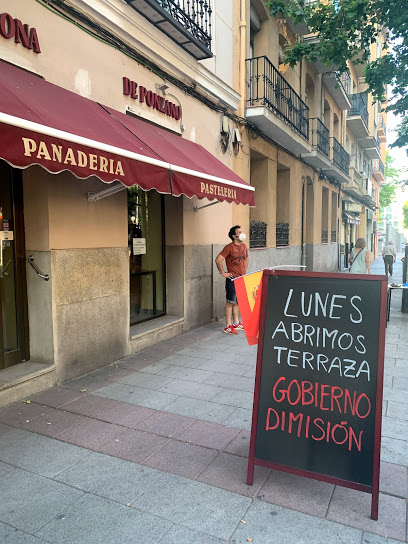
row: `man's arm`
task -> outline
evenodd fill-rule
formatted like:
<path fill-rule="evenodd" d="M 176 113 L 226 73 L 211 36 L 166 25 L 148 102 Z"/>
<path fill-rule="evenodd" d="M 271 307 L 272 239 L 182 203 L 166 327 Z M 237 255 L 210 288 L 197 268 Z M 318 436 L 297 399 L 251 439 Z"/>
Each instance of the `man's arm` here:
<path fill-rule="evenodd" d="M 227 272 L 224 271 L 223 262 L 225 259 L 221 253 L 216 257 L 215 261 L 217 268 L 219 272 L 223 277 L 227 278 L 231 278 L 233 277 L 231 273 Z"/>

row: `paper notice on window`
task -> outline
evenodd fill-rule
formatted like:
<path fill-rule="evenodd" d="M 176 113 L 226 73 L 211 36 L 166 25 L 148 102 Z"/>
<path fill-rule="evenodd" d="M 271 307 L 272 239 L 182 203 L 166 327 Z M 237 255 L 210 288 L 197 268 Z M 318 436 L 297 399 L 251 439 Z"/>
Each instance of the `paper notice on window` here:
<path fill-rule="evenodd" d="M 133 254 L 136 255 L 146 254 L 146 239 L 144 238 L 133 238 Z"/>

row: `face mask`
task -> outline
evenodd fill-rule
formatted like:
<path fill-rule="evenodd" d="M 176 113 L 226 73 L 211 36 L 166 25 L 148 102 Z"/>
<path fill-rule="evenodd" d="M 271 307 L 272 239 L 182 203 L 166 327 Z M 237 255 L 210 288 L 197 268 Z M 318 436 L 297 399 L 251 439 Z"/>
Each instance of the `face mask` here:
<path fill-rule="evenodd" d="M 244 233 L 240 233 L 239 237 L 238 235 L 239 240 L 243 242 L 244 241 L 246 240 L 246 234 Z"/>

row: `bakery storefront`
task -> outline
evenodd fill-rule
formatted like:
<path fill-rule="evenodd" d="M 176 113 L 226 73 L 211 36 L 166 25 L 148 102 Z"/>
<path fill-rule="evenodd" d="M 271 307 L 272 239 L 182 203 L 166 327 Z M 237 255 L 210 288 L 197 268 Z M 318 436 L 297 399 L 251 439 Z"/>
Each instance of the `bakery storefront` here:
<path fill-rule="evenodd" d="M 213 255 L 233 220 L 232 207 L 238 204 L 254 206 L 254 191 L 223 162 L 216 146 L 220 115 L 189 96 L 172 101 L 157 89 L 155 74 L 136 66 L 144 86 L 123 74 L 135 73 L 135 62 L 128 58 L 107 77 L 104 66 L 88 67 L 87 76 L 95 92 L 83 92 L 84 71 L 75 69 L 81 55 L 81 42 L 70 56 L 74 84 L 65 86 L 66 74 L 59 73 L 58 54 L 54 48 L 46 64 L 39 59 L 45 55 L 47 40 L 42 40 L 41 28 L 60 32 L 42 12 L 42 7 L 34 6 L 32 16 L 36 23 L 37 52 L 9 38 L 0 45 L 11 45 L 0 61 L 0 318 L 0 404 L 5 404 L 110 363 L 142 348 L 211 320 L 214 314 L 210 301 L 214 298 Z M 97 48 L 107 48 L 106 56 L 119 54 L 103 44 L 93 44 Z M 3 18 L 3 29 L 10 30 L 11 20 Z M 61 22 L 63 29 L 75 33 L 71 25 Z M 186 127 L 191 121 L 188 134 L 180 121 L 182 112 Z M 92 40 L 81 33 L 80 40 Z"/>

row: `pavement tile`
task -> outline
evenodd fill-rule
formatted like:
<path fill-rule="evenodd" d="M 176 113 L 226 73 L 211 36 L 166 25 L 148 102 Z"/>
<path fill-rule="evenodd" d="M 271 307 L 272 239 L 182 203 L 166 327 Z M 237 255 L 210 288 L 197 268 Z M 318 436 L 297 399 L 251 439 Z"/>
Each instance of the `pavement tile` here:
<path fill-rule="evenodd" d="M 233 412 L 236 408 L 207 401 L 187 398 L 183 397 L 179 397 L 163 409 L 168 412 L 204 420 L 207 421 L 211 421 L 220 423 Z"/>
<path fill-rule="evenodd" d="M 162 370 L 163 370 L 169 367 L 170 366 L 166 364 L 161 362 L 156 362 L 154 363 L 139 369 L 140 372 L 142 372 L 150 374 L 155 374 Z"/>
<path fill-rule="evenodd" d="M 243 376 L 230 376 L 228 379 L 228 384 L 229 388 L 241 391 L 245 391 L 253 393 L 254 387 L 254 381 L 251 377 Z M 219 386 L 224 387 L 226 383 L 226 379 L 225 374 L 215 372 L 209 377 L 205 380 L 205 384 L 206 383 Z"/>
<path fill-rule="evenodd" d="M 401 404 L 396 402 L 388 401 L 387 416 L 393 418 L 408 421 L 408 405 L 406 404 L 401 405 Z"/>
<path fill-rule="evenodd" d="M 70 402 L 81 397 L 85 395 L 86 393 L 78 391 L 74 391 L 63 387 L 53 387 L 34 396 L 30 398 L 31 402 L 45 406 L 57 408 L 68 402 Z"/>
<path fill-rule="evenodd" d="M 132 502 L 141 495 L 164 475 L 159 471 L 127 461 L 95 452 L 58 475 L 55 479 L 72 487 L 88 492 L 125 504 Z"/>
<path fill-rule="evenodd" d="M 393 419 L 389 417 L 382 417 L 382 437 L 387 436 L 387 437 L 400 439 L 408 441 L 408 423 L 403 420 Z"/>
<path fill-rule="evenodd" d="M 405 392 L 408 391 L 408 377 L 394 377 L 393 388 L 397 390 L 400 390 Z"/>
<path fill-rule="evenodd" d="M 272 470 L 268 479 L 259 492 L 259 498 L 266 502 L 275 504 L 301 512 L 323 518 L 325 517 L 334 489 L 334 485 L 316 480 L 303 477 L 281 471 Z"/>
<path fill-rule="evenodd" d="M 0 480 L 0 495 L 2 499 L 0 503 L 0 521 L 7 523 L 20 530 L 34 533 L 73 502 L 77 500 L 84 494 L 80 491 L 62 484 L 23 470 L 16 469 L 3 476 Z"/>
<path fill-rule="evenodd" d="M 178 352 L 181 355 L 185 355 L 193 357 L 201 358 L 207 360 L 212 358 L 212 354 L 207 350 L 198 348 L 195 343 L 195 345 L 183 348 L 183 349 Z"/>
<path fill-rule="evenodd" d="M 154 374 L 139 372 L 133 372 L 125 377 L 119 379 L 117 383 L 122 383 L 152 390 L 158 390 L 173 380 L 171 378 Z"/>
<path fill-rule="evenodd" d="M 0 542 L 8 544 L 44 544 L 44 541 L 36 538 L 36 537 L 4 524 L 0 522 Z"/>
<path fill-rule="evenodd" d="M 195 479 L 209 464 L 218 455 L 217 451 L 190 444 L 174 441 L 172 441 L 159 451 L 146 460 L 144 464 L 150 467 L 167 472 L 188 478 Z"/>
<path fill-rule="evenodd" d="M 268 476 L 271 471 L 264 467 L 256 466 L 254 473 L 254 482 L 252 486 L 246 485 L 248 464 L 247 459 L 233 455 L 224 453 L 220 453 L 198 477 L 197 481 L 245 496 L 252 497 L 256 497 Z"/>
<path fill-rule="evenodd" d="M 205 447 L 220 450 L 225 449 L 230 442 L 239 434 L 240 430 L 215 423 L 199 420 L 197 420 L 177 438 L 182 441 L 191 443 Z"/>
<path fill-rule="evenodd" d="M 191 368 L 182 367 L 171 365 L 166 365 L 165 364 L 166 368 L 160 369 L 158 372 L 159 375 L 185 380 L 192 382 L 196 382 L 200 383 L 203 382 L 212 376 L 213 374 L 212 372 L 201 370 L 195 368 L 191 369 Z"/>
<path fill-rule="evenodd" d="M 363 534 L 362 540 L 362 544 L 401 544 L 401 542 L 393 540 L 373 534 L 365 532 Z"/>
<path fill-rule="evenodd" d="M 232 427 L 236 427 L 245 430 L 250 430 L 252 422 L 252 409 L 236 408 L 234 412 L 224 419 L 222 423 L 225 425 Z"/>
<path fill-rule="evenodd" d="M 71 506 L 65 509 L 62 515 L 55 518 L 38 532 L 37 536 L 55 544 L 101 544 L 117 544 L 118 542 L 144 544 L 156 544 L 160 539 L 171 527 L 170 522 L 105 499 L 87 494 Z"/>
<path fill-rule="evenodd" d="M 87 421 L 86 417 L 68 412 L 61 409 L 49 408 L 45 413 L 26 423 L 21 425 L 21 427 L 29 431 L 44 435 L 51 437 L 55 437 L 59 434 L 83 422 Z"/>
<path fill-rule="evenodd" d="M 173 354 L 169 356 L 162 360 L 162 362 L 168 365 L 172 365 L 189 368 L 197 368 L 205 362 L 208 361 L 199 357 L 195 357 L 184 355 L 180 355 L 178 352 L 177 354 Z"/>
<path fill-rule="evenodd" d="M 68 403 L 63 406 L 63 410 L 70 412 L 79 414 L 85 416 L 92 417 L 96 417 L 102 412 L 115 405 L 117 402 L 110 399 L 102 398 L 98 396 L 94 395 L 87 395 L 75 400 Z"/>
<path fill-rule="evenodd" d="M 253 544 L 361 544 L 362 532 L 356 529 L 281 507 L 258 501 L 254 501 L 243 518 L 246 524 L 240 522 L 231 539 L 234 544 L 248 544 L 248 538 L 252 539 Z"/>
<path fill-rule="evenodd" d="M 28 436 L 13 442 L 9 442 L 7 434 L 7 442 L 0 447 L 0 460 L 22 469 L 28 470 L 36 474 L 52 478 L 81 459 L 89 455 L 89 451 L 48 437 L 31 433 L 27 433 Z"/>
<path fill-rule="evenodd" d="M 204 370 L 221 373 L 234 376 L 241 376 L 248 371 L 248 365 L 236 364 L 229 362 L 222 362 L 215 360 L 209 360 L 211 361 L 206 361 L 199 366 L 199 370 Z"/>
<path fill-rule="evenodd" d="M 158 516 L 194 530 L 208 534 L 217 538 L 227 540 L 246 511 L 251 503 L 251 499 L 197 482 L 169 474 L 165 476 L 155 484 L 134 503 L 135 507 L 147 512 L 153 512 Z"/>
<path fill-rule="evenodd" d="M 195 419 L 175 414 L 160 411 L 158 412 L 154 412 L 151 416 L 137 424 L 136 429 L 161 435 L 163 436 L 176 438 L 196 421 Z"/>
<path fill-rule="evenodd" d="M 14 427 L 20 427 L 25 424 L 28 420 L 32 420 L 44 413 L 46 413 L 49 408 L 33 403 L 18 402 L 6 407 L 0 408 L 0 422 L 3 423 L 8 424 Z"/>
<path fill-rule="evenodd" d="M 8 432 L 14 428 L 10 426 L 2 423 L 0 423 L 0 435 L 1 437 L 4 433 Z"/>
<path fill-rule="evenodd" d="M 387 374 L 389 374 L 393 376 L 394 378 L 399 377 L 408 377 L 408 367 L 400 367 L 394 366 L 390 368 L 387 368 L 386 370 Z"/>
<path fill-rule="evenodd" d="M 401 465 L 407 467 L 408 465 L 408 445 L 407 441 L 403 440 L 393 439 L 395 438 L 382 437 L 381 444 L 381 460 L 398 465 Z"/>
<path fill-rule="evenodd" d="M 397 388 L 388 388 L 384 387 L 383 394 L 383 396 L 384 400 L 391 401 L 397 403 L 399 403 L 405 405 L 405 409 L 407 409 L 408 401 L 408 397 L 404 391 L 396 389 Z"/>
<path fill-rule="evenodd" d="M 129 430 L 122 433 L 118 441 L 113 440 L 98 448 L 98 451 L 102 453 L 137 463 L 142 463 L 149 457 L 166 445 L 170 440 L 170 439 L 135 430 Z"/>
<path fill-rule="evenodd" d="M 89 419 L 84 422 L 58 435 L 58 439 L 84 448 L 92 449 L 96 449 L 105 443 L 119 437 L 122 433 L 126 431 L 126 428 L 109 423 L 93 419 Z"/>
<path fill-rule="evenodd" d="M 93 377 L 98 380 L 108 380 L 114 382 L 121 378 L 126 376 L 132 373 L 132 370 L 127 369 L 119 367 L 116 362 L 106 366 L 95 370 L 88 375 L 91 377 Z"/>
<path fill-rule="evenodd" d="M 178 397 L 166 393 L 160 392 L 120 383 L 112 384 L 94 392 L 93 394 L 106 398 L 137 405 L 157 410 L 159 410 L 165 407 L 175 400 Z"/>
<path fill-rule="evenodd" d="M 145 368 L 151 366 L 155 364 L 160 364 L 159 362 L 161 358 L 150 355 L 141 356 L 140 354 L 138 354 L 119 360 L 117 364 L 119 368 L 126 368 L 130 370 L 137 371 L 141 371 Z"/>
<path fill-rule="evenodd" d="M 389 463 L 382 461 L 380 469 L 380 491 L 402 498 L 408 498 L 408 468 L 402 466 Z"/>
<path fill-rule="evenodd" d="M 241 431 L 230 443 L 224 450 L 226 453 L 230 453 L 242 457 L 248 458 L 249 454 L 250 435 L 250 431 L 245 430 L 241 430 Z"/>
<path fill-rule="evenodd" d="M 14 468 L 12 465 L 1 462 L 0 463 L 0 477 L 14 469 Z M 0 541 L 1 543 L 1 539 Z"/>
<path fill-rule="evenodd" d="M 243 375 L 246 377 L 250 377 L 254 381 L 255 376 L 256 372 L 256 367 L 248 369 L 248 371 Z M 252 388 L 253 390 L 253 387 Z"/>
<path fill-rule="evenodd" d="M 217 402 L 219 403 L 237 407 L 249 409 L 252 409 L 253 405 L 253 393 L 245 391 L 238 391 L 231 389 L 223 389 L 216 395 L 212 399 L 213 402 Z M 228 386 L 230 385 L 228 382 Z"/>
<path fill-rule="evenodd" d="M 225 540 L 221 540 L 210 536 L 207 534 L 200 533 L 181 526 L 176 526 L 176 525 L 171 528 L 169 532 L 165 534 L 163 538 L 160 540 L 160 544 L 225 544 Z"/>
<path fill-rule="evenodd" d="M 98 379 L 95 377 L 90 375 L 86 375 L 64 383 L 63 388 L 72 390 L 78 392 L 84 392 L 90 393 L 107 385 L 113 383 L 109 378 L 105 379 Z"/>
<path fill-rule="evenodd" d="M 405 500 L 388 495 L 380 494 L 379 503 L 379 516 L 377 521 L 370 519 L 371 509 L 371 494 L 336 486 L 327 514 L 327 519 L 341 523 L 366 531 L 376 534 L 404 541 L 406 532 L 406 505 Z"/>
<path fill-rule="evenodd" d="M 141 421 L 156 413 L 156 411 L 149 408 L 139 406 L 123 402 L 119 402 L 112 407 L 102 412 L 98 415 L 98 419 L 104 421 L 131 428 L 133 428 Z"/>
<path fill-rule="evenodd" d="M 195 382 L 189 382 L 185 380 L 177 379 L 173 379 L 171 382 L 161 388 L 160 391 L 180 396 L 202 400 L 211 400 L 221 391 L 221 387 Z"/>
<path fill-rule="evenodd" d="M 397 357 L 396 360 L 396 366 L 399 367 L 408 367 L 408 359 L 402 359 Z"/>

